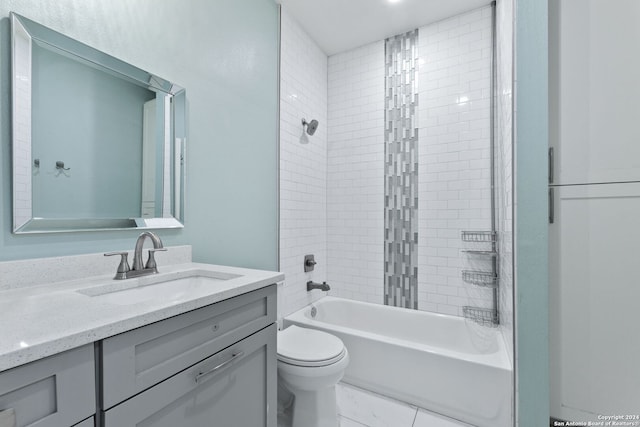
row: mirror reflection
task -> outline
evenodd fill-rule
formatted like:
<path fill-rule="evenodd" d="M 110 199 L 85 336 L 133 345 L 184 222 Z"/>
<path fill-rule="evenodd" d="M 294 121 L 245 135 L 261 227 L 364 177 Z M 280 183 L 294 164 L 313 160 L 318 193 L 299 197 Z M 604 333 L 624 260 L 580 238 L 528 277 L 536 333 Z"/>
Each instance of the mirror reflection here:
<path fill-rule="evenodd" d="M 185 93 L 182 88 L 40 25 L 16 14 L 12 14 L 13 64 L 14 232 L 21 233 L 131 228 L 154 228 L 181 227 L 183 215 L 185 128 Z"/>

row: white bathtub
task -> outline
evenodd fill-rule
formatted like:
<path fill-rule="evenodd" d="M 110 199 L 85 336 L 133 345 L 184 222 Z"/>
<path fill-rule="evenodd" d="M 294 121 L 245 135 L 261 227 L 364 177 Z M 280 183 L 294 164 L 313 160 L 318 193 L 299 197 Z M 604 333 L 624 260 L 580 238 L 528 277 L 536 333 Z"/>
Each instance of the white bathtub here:
<path fill-rule="evenodd" d="M 512 370 L 500 330 L 478 326 L 459 317 L 372 304 L 331 297 L 325 297 L 315 303 L 286 317 L 285 326 L 293 324 L 326 331 L 340 337 L 348 349 L 351 361 L 346 371 L 343 381 L 479 427 L 510 427 L 512 423 Z M 316 313 L 312 317 L 312 307 Z"/>

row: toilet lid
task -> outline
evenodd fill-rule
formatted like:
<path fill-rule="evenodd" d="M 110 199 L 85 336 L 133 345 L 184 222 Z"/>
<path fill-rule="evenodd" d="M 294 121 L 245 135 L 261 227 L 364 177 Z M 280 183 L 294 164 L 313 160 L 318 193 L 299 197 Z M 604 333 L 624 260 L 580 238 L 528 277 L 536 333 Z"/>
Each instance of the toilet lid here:
<path fill-rule="evenodd" d="M 293 325 L 278 333 L 277 338 L 277 347 L 278 359 L 283 362 L 299 366 L 326 366 L 339 360 L 344 356 L 345 350 L 343 342 L 337 337 L 325 332 L 306 328 L 303 328 Z"/>

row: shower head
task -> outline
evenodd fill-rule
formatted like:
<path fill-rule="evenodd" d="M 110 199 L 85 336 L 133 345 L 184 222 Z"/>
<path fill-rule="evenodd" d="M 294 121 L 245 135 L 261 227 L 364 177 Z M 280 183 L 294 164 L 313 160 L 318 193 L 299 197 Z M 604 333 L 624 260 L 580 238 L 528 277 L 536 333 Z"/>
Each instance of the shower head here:
<path fill-rule="evenodd" d="M 302 125 L 307 127 L 306 131 L 308 135 L 313 135 L 317 129 L 319 123 L 315 119 L 308 122 L 303 117 L 302 121 Z"/>

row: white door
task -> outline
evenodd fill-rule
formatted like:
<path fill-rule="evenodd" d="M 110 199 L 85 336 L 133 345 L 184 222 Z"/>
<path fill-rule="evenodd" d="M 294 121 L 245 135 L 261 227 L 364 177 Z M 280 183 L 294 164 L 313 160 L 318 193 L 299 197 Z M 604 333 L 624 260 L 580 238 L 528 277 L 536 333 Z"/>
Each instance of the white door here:
<path fill-rule="evenodd" d="M 550 145 L 554 148 L 555 171 L 554 184 L 571 184 L 640 181 L 640 88 L 640 0 L 549 0 L 549 47 Z"/>
<path fill-rule="evenodd" d="M 556 187 L 553 189 L 554 223 L 550 225 L 550 337 L 551 415 L 561 419 L 576 421 L 597 420 L 597 415 L 640 414 L 640 278 L 635 273 L 636 268 L 640 268 L 640 183 Z"/>

